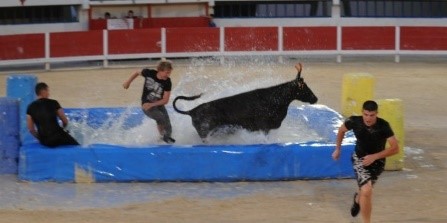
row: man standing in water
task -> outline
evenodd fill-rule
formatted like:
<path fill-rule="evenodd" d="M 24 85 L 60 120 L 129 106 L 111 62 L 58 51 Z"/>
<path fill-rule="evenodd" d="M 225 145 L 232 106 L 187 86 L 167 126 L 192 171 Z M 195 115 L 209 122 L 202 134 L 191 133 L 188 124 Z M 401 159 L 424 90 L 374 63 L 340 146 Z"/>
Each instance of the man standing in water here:
<path fill-rule="evenodd" d="M 357 140 L 356 142 L 355 151 L 352 155 L 352 161 L 357 181 L 360 190 L 354 194 L 353 204 L 351 208 L 351 214 L 354 218 L 360 212 L 364 223 L 370 223 L 372 208 L 372 198 L 373 186 L 384 169 L 386 157 L 399 153 L 398 142 L 388 122 L 382 119 L 377 117 L 378 111 L 378 106 L 376 102 L 372 101 L 367 101 L 363 103 L 362 116 L 350 116 L 339 129 L 337 136 L 336 147 L 332 155 L 333 160 L 338 160 L 341 152 L 340 150 L 342 141 L 346 132 L 352 129 Z M 386 142 L 391 146 L 385 150 Z"/>
<path fill-rule="evenodd" d="M 171 137 L 172 129 L 169 116 L 164 105 L 168 103 L 172 86 L 170 76 L 172 69 L 172 63 L 169 61 L 160 61 L 157 65 L 157 70 L 149 69 L 145 69 L 132 73 L 129 79 L 123 83 L 124 89 L 128 89 L 133 80 L 138 76 L 143 76 L 145 80 L 141 99 L 143 112 L 149 117 L 156 121 L 158 130 L 162 140 L 168 143 L 173 143 L 176 141 Z"/>
<path fill-rule="evenodd" d="M 63 110 L 58 101 L 49 98 L 49 86 L 42 82 L 35 85 L 35 92 L 38 98 L 27 107 L 27 127 L 30 133 L 42 144 L 49 147 L 55 147 L 61 145 L 79 145 L 79 143 L 67 132 L 58 124 L 58 117 L 61 121 L 64 128 L 68 125 L 68 121 Z"/>

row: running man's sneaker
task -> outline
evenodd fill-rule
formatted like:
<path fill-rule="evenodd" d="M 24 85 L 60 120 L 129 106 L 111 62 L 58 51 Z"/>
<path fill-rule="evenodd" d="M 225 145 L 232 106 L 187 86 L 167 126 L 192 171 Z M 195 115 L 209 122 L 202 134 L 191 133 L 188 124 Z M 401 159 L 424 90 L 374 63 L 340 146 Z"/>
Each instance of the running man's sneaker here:
<path fill-rule="evenodd" d="M 171 144 L 175 143 L 175 139 L 172 138 L 166 135 L 164 136 L 163 136 L 162 140 L 167 143 L 170 144 Z"/>
<path fill-rule="evenodd" d="M 356 202 L 356 198 L 358 195 L 357 191 L 354 195 L 353 202 L 351 209 L 351 215 L 352 217 L 356 217 L 359 213 L 360 209 L 360 207 L 359 203 Z"/>

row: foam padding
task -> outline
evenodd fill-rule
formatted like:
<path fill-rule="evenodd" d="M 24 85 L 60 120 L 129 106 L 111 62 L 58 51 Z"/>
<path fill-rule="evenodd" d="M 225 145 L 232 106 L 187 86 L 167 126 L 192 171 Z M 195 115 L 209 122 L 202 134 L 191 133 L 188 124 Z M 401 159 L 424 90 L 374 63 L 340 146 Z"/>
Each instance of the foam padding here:
<path fill-rule="evenodd" d="M 271 144 L 249 145 L 221 145 L 217 146 L 203 145 L 198 145 L 187 147 L 164 145 L 151 147 L 137 148 L 96 144 L 85 148 L 70 146 L 59 149 L 49 149 L 39 144 L 33 144 L 22 147 L 19 174 L 20 180 L 37 181 L 79 182 L 138 181 L 254 181 L 308 179 L 341 178 L 348 178 L 353 176 L 350 160 L 350 155 L 353 149 L 352 145 L 343 146 L 343 154 L 339 161 L 335 162 L 330 158 L 335 145 L 315 144 Z"/>
<path fill-rule="evenodd" d="M 23 145 L 20 152 L 19 179 L 27 181 L 87 182 L 169 181 L 261 181 L 307 179 L 350 178 L 354 176 L 350 160 L 350 156 L 354 149 L 354 144 L 342 144 L 342 157 L 337 161 L 333 161 L 331 157 L 335 144 L 327 138 L 321 142 L 270 144 L 241 145 L 153 145 L 128 147 L 114 145 L 94 144 L 86 147 L 76 146 L 68 146 L 51 149 L 34 142 Z M 289 115 L 294 115 L 298 118 L 303 118 L 307 124 L 325 134 L 334 135 L 341 116 L 332 110 L 324 106 L 304 106 L 289 110 Z M 97 117 L 93 114 L 106 114 L 110 117 L 112 109 L 103 108 L 102 112 L 96 109 L 83 113 L 97 122 L 105 117 Z M 137 122 L 138 118 L 130 118 Z M 78 115 L 83 112 L 76 110 Z M 316 119 L 321 121 L 313 123 Z M 65 110 L 70 113 L 70 108 Z"/>
<path fill-rule="evenodd" d="M 15 75 L 11 75 L 7 77 L 7 81 L 6 94 L 9 97 L 19 99 L 19 107 L 20 111 L 19 115 L 20 119 L 20 137 L 22 141 L 27 140 L 34 137 L 28 132 L 26 125 L 26 112 L 28 105 L 36 99 L 36 96 L 34 90 L 35 86 L 37 83 L 37 77 L 33 75 L 23 74 L 17 74 Z"/>
<path fill-rule="evenodd" d="M 342 100 L 341 104 L 342 106 L 342 110 L 341 114 L 346 117 L 353 115 L 360 115 L 361 113 L 363 103 L 367 100 L 372 100 L 374 97 L 375 81 L 374 77 L 370 74 L 366 73 L 348 73 L 343 76 L 342 95 Z"/>
<path fill-rule="evenodd" d="M 0 174 L 17 174 L 18 168 L 18 156 L 20 144 L 20 132 L 19 109 L 19 100 L 14 98 L 2 97 L 0 99 Z"/>
<path fill-rule="evenodd" d="M 404 150 L 403 152 L 404 144 L 404 126 L 403 109 L 403 105 L 402 100 L 398 99 L 380 99 L 377 100 L 379 107 L 379 116 L 389 122 L 390 125 L 398 141 L 399 149 L 399 153 L 392 156 L 386 158 L 385 170 L 402 170 L 404 166 Z M 387 148 L 389 145 L 387 142 Z"/>

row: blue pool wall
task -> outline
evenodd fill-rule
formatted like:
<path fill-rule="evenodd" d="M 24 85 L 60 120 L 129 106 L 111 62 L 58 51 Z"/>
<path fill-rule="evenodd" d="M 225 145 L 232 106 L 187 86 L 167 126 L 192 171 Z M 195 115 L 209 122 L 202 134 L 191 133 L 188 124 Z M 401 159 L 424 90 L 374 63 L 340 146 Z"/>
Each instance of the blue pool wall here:
<path fill-rule="evenodd" d="M 116 145 L 94 144 L 85 147 L 79 146 L 64 146 L 57 149 L 51 149 L 41 145 L 32 140 L 25 142 L 20 151 L 19 172 L 19 179 L 27 181 L 87 182 L 120 182 L 143 181 L 182 181 L 195 182 L 208 181 L 212 182 L 245 181 L 258 181 L 314 179 L 352 178 L 354 174 L 351 165 L 350 157 L 354 148 L 353 143 L 345 143 L 341 146 L 343 151 L 340 160 L 336 161 L 332 160 L 331 155 L 334 148 L 336 131 L 342 118 L 337 112 L 323 105 L 290 106 L 289 115 L 301 119 L 310 128 L 316 131 L 323 139 L 317 142 L 296 143 L 241 145 L 180 145 L 176 144 L 167 145 L 125 146 Z M 125 112 L 126 116 L 125 126 L 129 128 L 139 125 L 145 117 L 139 108 L 74 108 L 65 110 L 71 121 L 83 120 L 93 127 L 104 126 L 109 118 L 119 117 Z"/>

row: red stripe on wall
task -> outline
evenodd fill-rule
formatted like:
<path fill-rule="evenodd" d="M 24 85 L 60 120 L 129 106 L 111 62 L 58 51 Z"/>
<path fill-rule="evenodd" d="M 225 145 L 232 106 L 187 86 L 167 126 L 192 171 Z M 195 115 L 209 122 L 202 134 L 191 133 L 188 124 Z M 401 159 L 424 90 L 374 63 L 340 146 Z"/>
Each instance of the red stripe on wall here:
<path fill-rule="evenodd" d="M 229 27 L 225 29 L 225 50 L 228 51 L 273 51 L 278 50 L 278 27 Z"/>
<path fill-rule="evenodd" d="M 170 28 L 166 29 L 167 52 L 198 52 L 219 51 L 219 28 L 211 28 L 208 27 L 204 28 Z"/>
<path fill-rule="evenodd" d="M 44 34 L 24 34 L 22 35 L 12 35 L 0 36 L 0 60 L 26 59 L 37 58 L 45 58 L 45 38 Z"/>
<path fill-rule="evenodd" d="M 391 50 L 395 49 L 395 27 L 342 27 L 342 49 L 345 50 Z"/>
<path fill-rule="evenodd" d="M 401 36 L 400 49 L 405 50 L 447 50 L 447 27 L 401 27 Z"/>
<path fill-rule="evenodd" d="M 336 50 L 337 27 L 283 27 L 283 37 L 284 39 L 283 44 L 283 49 L 287 51 L 298 50 Z"/>
<path fill-rule="evenodd" d="M 103 55 L 103 30 L 93 30 L 95 31 L 79 32 L 50 33 L 50 53 L 51 57 L 59 57 L 78 56 L 82 56 Z"/>
<path fill-rule="evenodd" d="M 165 28 L 172 27 L 170 28 L 185 27 L 208 27 L 209 18 L 205 17 L 175 17 L 171 18 L 140 18 L 134 19 L 134 29 L 158 28 Z M 89 30 L 100 30 L 107 29 L 107 19 L 90 19 L 89 22 Z"/>
<path fill-rule="evenodd" d="M 108 32 L 109 54 L 121 54 L 144 53 L 161 53 L 161 29 L 137 29 L 135 30 L 112 30 Z"/>
<path fill-rule="evenodd" d="M 152 28 L 151 26 L 151 22 L 149 18 L 138 18 L 134 19 L 134 29 L 145 29 Z"/>
<path fill-rule="evenodd" d="M 92 19 L 90 20 L 89 21 L 89 30 L 100 30 L 107 29 L 107 20 L 105 19 Z"/>
<path fill-rule="evenodd" d="M 205 17 L 171 17 L 169 18 L 151 18 L 149 19 L 150 23 L 150 27 L 156 27 L 160 28 L 165 27 L 165 28 L 172 27 L 172 28 L 179 27 L 208 27 L 209 18 Z"/>

